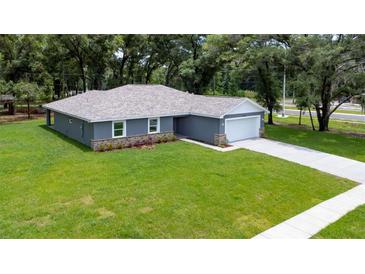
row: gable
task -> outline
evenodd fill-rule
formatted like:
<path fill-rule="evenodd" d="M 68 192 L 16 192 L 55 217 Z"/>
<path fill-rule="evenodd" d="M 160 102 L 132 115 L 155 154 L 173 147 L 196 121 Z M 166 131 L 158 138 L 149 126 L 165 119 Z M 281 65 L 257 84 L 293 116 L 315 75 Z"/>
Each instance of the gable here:
<path fill-rule="evenodd" d="M 240 114 L 245 113 L 260 112 L 265 111 L 267 110 L 256 103 L 248 99 L 245 100 L 245 101 L 239 104 L 229 111 L 230 112 L 225 113 L 225 115 L 232 114 Z"/>

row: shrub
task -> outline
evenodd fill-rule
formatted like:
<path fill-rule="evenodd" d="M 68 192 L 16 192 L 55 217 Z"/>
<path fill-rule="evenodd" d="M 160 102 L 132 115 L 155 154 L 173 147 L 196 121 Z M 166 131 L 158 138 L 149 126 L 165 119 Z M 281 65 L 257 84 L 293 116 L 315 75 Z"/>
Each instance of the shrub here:
<path fill-rule="evenodd" d="M 100 144 L 98 147 L 98 151 L 99 151 L 103 152 L 105 149 L 105 145 L 104 144 Z"/>
<path fill-rule="evenodd" d="M 135 143 L 136 148 L 137 147 L 141 147 L 143 144 L 141 140 L 137 140 Z"/>
<path fill-rule="evenodd" d="M 118 143 L 116 147 L 118 149 L 123 149 L 123 144 L 122 143 Z"/>
<path fill-rule="evenodd" d="M 176 141 L 176 137 L 177 136 L 173 135 L 170 137 L 170 141 Z"/>
<path fill-rule="evenodd" d="M 146 144 L 151 146 L 152 144 L 153 146 L 153 140 L 151 136 L 149 136 L 147 141 Z"/>
<path fill-rule="evenodd" d="M 244 93 L 244 97 L 246 97 L 252 99 L 256 99 L 256 97 L 257 93 L 254 91 L 249 90 L 245 90 Z"/>
<path fill-rule="evenodd" d="M 113 151 L 113 146 L 110 142 L 107 146 L 107 150 L 111 151 L 112 149 Z"/>
<path fill-rule="evenodd" d="M 127 148 L 131 148 L 132 146 L 131 142 L 127 142 L 129 143 L 126 143 L 124 147 Z"/>
<path fill-rule="evenodd" d="M 143 146 L 144 142 L 142 140 L 138 140 L 134 142 L 130 145 L 133 147 L 141 148 L 139 147 Z"/>

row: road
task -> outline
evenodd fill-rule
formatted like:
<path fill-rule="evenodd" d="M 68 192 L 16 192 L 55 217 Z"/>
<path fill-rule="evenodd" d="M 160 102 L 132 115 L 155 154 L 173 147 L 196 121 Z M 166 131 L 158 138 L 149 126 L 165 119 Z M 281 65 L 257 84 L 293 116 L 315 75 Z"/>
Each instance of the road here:
<path fill-rule="evenodd" d="M 344 110 L 357 111 L 361 112 L 362 108 L 360 104 L 352 103 L 344 103 L 337 109 L 340 110 Z M 286 106 L 291 107 L 296 107 L 296 106 L 292 99 L 286 99 L 285 102 L 286 102 Z M 336 106 L 339 103 L 334 101 L 332 107 Z M 282 105 L 282 101 L 280 104 Z"/>
<path fill-rule="evenodd" d="M 365 115 L 354 114 L 338 113 L 334 113 L 331 115 L 331 119 L 344 120 L 361 122 L 365 122 Z M 286 111 L 285 111 L 287 115 L 299 116 L 299 110 L 286 109 Z M 303 116 L 309 116 L 309 112 L 307 111 L 306 110 L 304 114 L 303 112 Z M 312 116 L 316 117 L 316 112 L 314 111 L 312 111 Z"/>

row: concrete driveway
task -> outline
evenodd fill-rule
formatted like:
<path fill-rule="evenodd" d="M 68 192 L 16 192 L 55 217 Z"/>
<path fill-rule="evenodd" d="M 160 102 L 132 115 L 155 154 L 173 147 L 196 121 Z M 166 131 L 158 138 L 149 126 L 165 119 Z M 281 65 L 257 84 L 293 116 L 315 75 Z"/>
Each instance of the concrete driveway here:
<path fill-rule="evenodd" d="M 365 185 L 365 163 L 338 156 L 314 150 L 307 148 L 262 138 L 258 138 L 256 139 L 250 139 L 231 143 L 231 145 L 266 154 L 303 165 L 328 173 L 351 180 Z"/>

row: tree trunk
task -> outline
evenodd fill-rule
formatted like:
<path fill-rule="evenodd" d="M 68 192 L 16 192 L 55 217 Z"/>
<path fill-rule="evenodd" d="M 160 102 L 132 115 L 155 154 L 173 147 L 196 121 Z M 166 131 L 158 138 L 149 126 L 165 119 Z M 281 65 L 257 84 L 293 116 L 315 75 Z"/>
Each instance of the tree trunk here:
<path fill-rule="evenodd" d="M 149 82 L 150 82 L 153 70 L 153 68 L 148 68 L 147 71 L 145 80 L 145 84 L 149 84 Z"/>
<path fill-rule="evenodd" d="M 300 108 L 300 112 L 298 125 L 301 125 L 302 123 L 302 108 Z"/>
<path fill-rule="evenodd" d="M 318 107 L 316 108 L 317 112 L 317 118 L 319 125 L 319 131 L 328 131 L 329 129 L 329 111 L 327 108 L 327 106 L 323 106 L 322 109 L 322 113 L 321 111 Z"/>
<path fill-rule="evenodd" d="M 86 79 L 84 71 L 82 70 L 83 71 L 82 74 L 83 90 L 84 94 L 86 91 Z"/>
<path fill-rule="evenodd" d="M 269 110 L 268 119 L 268 123 L 269 125 L 273 125 L 274 124 L 273 121 L 273 108 L 270 107 Z"/>
<path fill-rule="evenodd" d="M 308 107 L 309 114 L 311 122 L 313 132 L 314 130 L 315 132 L 314 122 L 313 124 L 313 119 L 310 107 Z"/>
<path fill-rule="evenodd" d="M 165 76 L 165 85 L 168 86 L 169 86 L 170 82 L 171 75 L 174 67 L 173 63 L 171 63 L 173 62 L 169 63 Z"/>
<path fill-rule="evenodd" d="M 15 105 L 12 101 L 10 104 L 9 102 L 8 108 L 10 116 L 11 115 L 15 115 Z"/>
<path fill-rule="evenodd" d="M 128 74 L 127 78 L 128 76 L 127 83 L 135 84 L 134 83 L 134 72 L 135 60 L 133 59 L 136 59 L 132 57 L 129 64 L 128 69 Z"/>
<path fill-rule="evenodd" d="M 319 131 L 328 131 L 329 129 L 329 118 L 327 117 L 322 117 L 319 123 Z"/>
<path fill-rule="evenodd" d="M 30 118 L 30 101 L 28 98 L 27 103 L 27 114 L 29 120 Z"/>
<path fill-rule="evenodd" d="M 83 92 L 86 92 L 86 78 L 84 68 L 84 62 L 82 58 L 80 56 L 79 58 L 79 67 L 81 75 L 81 77 L 83 84 Z"/>
<path fill-rule="evenodd" d="M 127 60 L 129 56 L 125 55 L 123 55 L 123 56 L 119 70 L 119 74 L 120 80 L 119 79 L 120 85 L 122 85 L 124 84 L 124 68 Z"/>
<path fill-rule="evenodd" d="M 321 102 L 322 104 L 321 109 L 318 105 L 317 107 L 316 105 L 317 117 L 319 124 L 319 131 L 328 131 L 329 118 L 331 111 L 331 82 L 327 77 L 324 79 L 321 97 Z"/>

